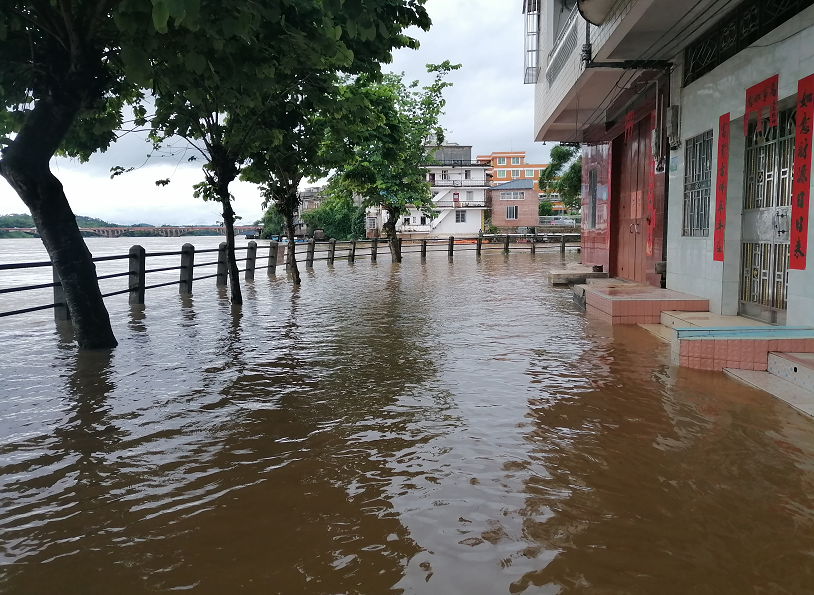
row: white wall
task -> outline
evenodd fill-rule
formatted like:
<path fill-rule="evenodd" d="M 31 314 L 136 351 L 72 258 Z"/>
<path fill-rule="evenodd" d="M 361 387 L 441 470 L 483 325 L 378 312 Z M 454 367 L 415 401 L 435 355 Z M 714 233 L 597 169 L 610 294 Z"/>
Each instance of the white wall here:
<path fill-rule="evenodd" d="M 774 75 L 779 73 L 779 101 L 796 98 L 798 80 L 814 73 L 814 7 L 810 7 L 757 42 L 754 47 L 748 48 L 685 88 L 679 87 L 683 68 L 677 67 L 673 74 L 673 102 L 679 101 L 681 108 L 681 141 L 713 129 L 712 193 L 710 211 L 710 233 L 707 238 L 682 237 L 683 209 L 684 147 L 671 153 L 670 157 L 677 157 L 678 171 L 669 172 L 667 287 L 709 299 L 711 312 L 729 315 L 737 314 L 740 276 L 741 222 L 744 182 L 744 161 L 745 139 L 742 132 L 746 89 Z M 730 111 L 731 124 L 725 253 L 724 263 L 712 261 L 715 193 L 715 172 L 717 167 L 718 117 Z M 814 325 L 814 254 L 812 254 L 806 271 L 789 271 L 788 325 Z M 814 246 L 814 216 L 809 221 L 809 237 Z M 681 63 L 681 55 L 673 61 Z"/>

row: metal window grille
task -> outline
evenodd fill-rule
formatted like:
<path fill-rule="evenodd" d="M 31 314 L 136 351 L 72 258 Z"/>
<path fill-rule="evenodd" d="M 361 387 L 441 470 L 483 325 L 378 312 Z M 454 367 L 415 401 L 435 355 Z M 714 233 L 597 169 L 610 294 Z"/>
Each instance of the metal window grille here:
<path fill-rule="evenodd" d="M 466 221 L 466 211 L 464 210 L 456 210 L 455 215 L 456 219 L 456 223 L 465 223 Z"/>
<path fill-rule="evenodd" d="M 694 237 L 698 236 L 705 237 L 709 235 L 709 218 L 710 212 L 713 132 L 710 130 L 702 134 L 686 140 L 685 147 L 684 204 L 683 228 L 682 235 Z"/>
<path fill-rule="evenodd" d="M 790 206 L 793 164 L 794 160 L 794 143 L 796 124 L 796 109 L 781 111 L 778 115 L 778 126 L 770 128 L 768 118 L 749 123 L 746 141 L 746 160 L 744 208 L 748 209 Z"/>
<path fill-rule="evenodd" d="M 524 192 L 520 191 L 514 191 L 510 192 L 500 192 L 500 200 L 524 200 Z"/>

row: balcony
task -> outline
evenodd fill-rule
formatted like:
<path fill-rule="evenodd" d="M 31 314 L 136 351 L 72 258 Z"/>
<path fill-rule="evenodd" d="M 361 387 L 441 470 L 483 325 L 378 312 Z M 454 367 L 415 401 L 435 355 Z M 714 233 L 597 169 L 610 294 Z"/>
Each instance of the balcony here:
<path fill-rule="evenodd" d="M 489 180 L 466 179 L 462 180 L 444 179 L 435 178 L 434 180 L 430 178 L 430 185 L 433 187 L 478 187 L 485 188 L 490 186 Z"/>
<path fill-rule="evenodd" d="M 486 208 L 485 200 L 463 201 L 445 200 L 434 202 L 436 208 L 443 208 L 447 209 L 450 208 L 454 209 L 473 208 Z"/>

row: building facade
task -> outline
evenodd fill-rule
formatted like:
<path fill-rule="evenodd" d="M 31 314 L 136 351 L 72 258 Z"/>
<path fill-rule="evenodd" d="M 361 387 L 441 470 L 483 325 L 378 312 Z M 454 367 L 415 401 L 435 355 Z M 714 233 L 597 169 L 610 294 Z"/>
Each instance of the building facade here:
<path fill-rule="evenodd" d="M 499 184 L 515 180 L 533 180 L 534 190 L 539 190 L 538 182 L 541 173 L 549 164 L 526 164 L 526 154 L 523 150 L 514 152 L 494 152 L 489 155 L 477 155 L 476 161 L 490 165 L 487 173 L 493 185 Z"/>
<path fill-rule="evenodd" d="M 807 266 L 807 237 L 813 231 L 809 216 L 812 97 L 814 86 L 814 0 L 701 0 L 688 5 L 670 0 L 525 0 L 526 36 L 526 83 L 535 84 L 535 139 L 583 144 L 583 262 L 604 265 L 612 276 L 666 287 L 709 300 L 711 313 L 738 314 L 777 324 L 814 325 L 814 268 Z M 666 262 L 665 277 L 655 271 L 659 262 Z"/>
<path fill-rule="evenodd" d="M 521 179 L 496 185 L 489 189 L 491 212 L 491 222 L 502 233 L 515 233 L 521 228 L 536 228 L 539 223 L 539 204 L 538 193 L 530 179 Z"/>

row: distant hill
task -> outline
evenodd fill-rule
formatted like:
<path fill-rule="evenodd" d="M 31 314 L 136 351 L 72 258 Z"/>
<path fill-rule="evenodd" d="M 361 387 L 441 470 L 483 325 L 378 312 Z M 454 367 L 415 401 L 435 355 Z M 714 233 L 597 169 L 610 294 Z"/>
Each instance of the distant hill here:
<path fill-rule="evenodd" d="M 34 221 L 30 215 L 26 214 L 9 214 L 0 216 L 0 228 L 26 228 L 35 227 Z M 76 218 L 77 223 L 80 228 L 102 227 L 121 227 L 121 225 L 107 222 L 103 220 L 96 218 L 77 215 Z"/>

